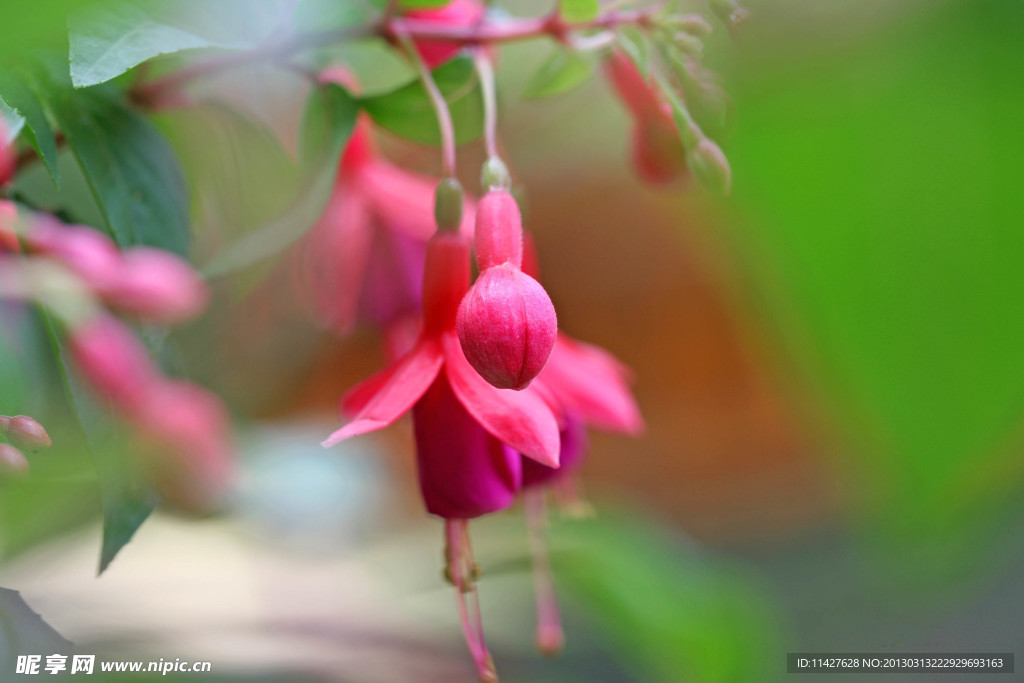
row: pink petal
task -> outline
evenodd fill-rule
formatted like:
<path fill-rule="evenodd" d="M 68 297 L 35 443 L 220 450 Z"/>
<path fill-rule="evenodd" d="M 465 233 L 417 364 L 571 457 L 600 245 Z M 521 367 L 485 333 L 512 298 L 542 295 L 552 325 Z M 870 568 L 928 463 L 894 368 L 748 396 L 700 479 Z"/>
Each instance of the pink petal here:
<path fill-rule="evenodd" d="M 349 437 L 373 431 L 388 426 L 409 410 L 426 391 L 437 376 L 443 362 L 443 356 L 435 340 L 426 339 L 417 344 L 408 354 L 388 368 L 353 388 L 342 401 L 343 411 L 354 415 L 352 421 L 332 434 L 321 444 L 325 447 L 329 447 Z"/>
<path fill-rule="evenodd" d="M 441 336 L 447 375 L 455 394 L 466 409 L 486 430 L 499 440 L 523 454 L 551 467 L 558 467 L 559 441 L 559 429 L 556 419 L 541 397 L 527 389 L 522 391 L 498 389 L 489 384 L 470 366 L 463 353 L 457 336 L 453 332 Z"/>
<path fill-rule="evenodd" d="M 490 435 L 467 411 L 453 393 L 446 376 L 439 376 L 413 409 L 414 432 L 417 448 L 418 477 L 422 496 L 428 512 L 447 519 L 469 519 L 507 508 L 513 503 L 521 484 L 522 459 L 519 454 Z"/>
<path fill-rule="evenodd" d="M 568 408 L 578 413 L 588 422 L 599 428 L 636 435 L 644 430 L 644 422 L 629 386 L 630 371 L 611 354 L 601 348 L 574 340 L 564 334 L 559 334 L 550 358 L 539 378 L 555 397 Z"/>

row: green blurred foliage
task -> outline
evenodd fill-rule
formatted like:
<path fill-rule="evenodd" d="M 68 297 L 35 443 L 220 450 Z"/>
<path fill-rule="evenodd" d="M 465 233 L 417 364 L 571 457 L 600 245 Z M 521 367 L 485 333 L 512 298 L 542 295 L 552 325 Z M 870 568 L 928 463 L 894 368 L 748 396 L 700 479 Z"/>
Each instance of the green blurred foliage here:
<path fill-rule="evenodd" d="M 782 651 L 783 631 L 778 611 L 751 575 L 722 559 L 706 556 L 651 518 L 616 515 L 606 508 L 598 519 L 569 521 L 553 525 L 551 540 L 557 583 L 597 624 L 620 657 L 637 671 L 637 680 L 702 683 L 742 683 L 771 680 L 778 674 L 777 659 Z"/>
<path fill-rule="evenodd" d="M 740 122 L 729 150 L 734 167 L 737 204 L 735 243 L 749 264 L 763 314 L 788 342 L 793 366 L 816 385 L 849 441 L 839 460 L 871 534 L 914 586 L 945 579 L 976 564 L 977 523 L 990 520 L 1008 491 L 1018 490 L 1024 470 L 1018 441 L 1024 398 L 1024 318 L 1019 313 L 1024 284 L 1021 182 L 1024 177 L 1024 116 L 1018 84 L 1024 69 L 1024 5 L 1013 2 L 946 1 L 893 7 L 882 3 L 840 3 L 826 8 L 815 3 L 758 4 L 741 42 L 735 90 Z"/>

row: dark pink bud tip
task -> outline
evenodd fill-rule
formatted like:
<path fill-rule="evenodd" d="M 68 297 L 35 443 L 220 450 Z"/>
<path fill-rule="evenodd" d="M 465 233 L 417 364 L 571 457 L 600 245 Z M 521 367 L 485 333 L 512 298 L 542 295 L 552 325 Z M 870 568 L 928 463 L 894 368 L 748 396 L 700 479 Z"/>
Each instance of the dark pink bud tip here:
<path fill-rule="evenodd" d="M 51 446 L 52 442 L 46 431 L 39 422 L 28 416 L 16 416 L 0 418 L 0 429 L 16 448 L 29 451 L 41 450 Z"/>
<path fill-rule="evenodd" d="M 557 331 L 557 318 L 552 302 L 544 289 L 536 280 L 509 264 L 491 268 L 482 273 L 460 305 L 457 317 L 457 329 L 463 351 L 473 368 L 494 387 L 520 390 L 525 388 L 543 368 L 553 348 Z"/>
<path fill-rule="evenodd" d="M 7 477 L 15 477 L 19 478 L 27 476 L 29 472 L 29 465 L 23 454 L 16 448 L 9 444 L 0 443 L 0 478 Z"/>

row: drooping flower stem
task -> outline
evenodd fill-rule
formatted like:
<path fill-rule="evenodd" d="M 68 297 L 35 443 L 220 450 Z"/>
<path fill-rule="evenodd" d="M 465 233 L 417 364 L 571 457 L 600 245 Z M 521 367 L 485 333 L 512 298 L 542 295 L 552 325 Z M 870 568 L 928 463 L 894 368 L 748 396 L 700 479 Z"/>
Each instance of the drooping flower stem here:
<path fill-rule="evenodd" d="M 467 519 L 446 519 L 445 523 L 446 545 L 446 575 L 456 589 L 457 606 L 465 639 L 477 669 L 479 680 L 483 683 L 497 683 L 498 680 L 493 661 L 485 645 L 479 602 L 474 583 L 479 571 L 474 562 L 469 541 Z M 473 602 L 471 614 L 469 600 Z"/>
<path fill-rule="evenodd" d="M 546 490 L 538 486 L 524 492 L 524 506 L 533 566 L 534 586 L 537 614 L 537 628 L 536 635 L 538 647 L 542 653 L 551 656 L 558 654 L 564 646 L 564 635 L 562 627 L 548 551 L 545 529 L 547 522 Z"/>
<path fill-rule="evenodd" d="M 493 158 L 499 158 L 497 139 L 497 105 L 496 98 L 495 77 L 492 59 L 485 49 L 479 47 L 474 50 L 474 62 L 481 86 L 484 109 L 484 130 L 485 146 L 488 157 Z"/>
<path fill-rule="evenodd" d="M 397 37 L 410 59 L 414 64 L 434 109 L 438 122 L 442 151 L 442 163 L 444 175 L 450 178 L 454 178 L 456 174 L 456 150 L 453 120 L 446 101 L 428 67 L 416 49 L 412 40 L 407 34 L 398 34 Z"/>

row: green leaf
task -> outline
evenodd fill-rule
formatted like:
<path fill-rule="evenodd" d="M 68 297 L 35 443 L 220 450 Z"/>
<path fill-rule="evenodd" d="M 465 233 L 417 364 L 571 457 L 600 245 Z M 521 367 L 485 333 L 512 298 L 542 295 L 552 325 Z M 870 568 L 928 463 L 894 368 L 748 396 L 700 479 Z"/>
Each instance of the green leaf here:
<path fill-rule="evenodd" d="M 550 536 L 555 577 L 561 590 L 587 611 L 590 622 L 605 634 L 608 644 L 643 673 L 634 680 L 655 681 L 712 681 L 724 683 L 773 680 L 775 653 L 782 651 L 780 616 L 768 598 L 742 570 L 722 560 L 689 551 L 677 537 L 651 519 L 617 517 L 604 511 L 599 519 L 566 521 L 552 525 Z"/>
<path fill-rule="evenodd" d="M 650 44 L 643 31 L 634 26 L 626 26 L 619 29 L 617 33 L 617 41 L 619 45 L 633 63 L 644 79 L 648 78 L 651 56 Z"/>
<path fill-rule="evenodd" d="M 54 185 L 59 186 L 59 175 L 57 165 L 57 147 L 54 134 L 44 112 L 42 104 L 27 82 L 15 71 L 0 71 L 0 98 L 24 119 L 26 137 L 45 165 Z"/>
<path fill-rule="evenodd" d="M 123 102 L 117 90 L 104 86 L 75 91 L 59 70 L 51 68 L 47 71 L 40 70 L 39 82 L 46 97 L 48 108 L 78 162 L 103 213 L 109 232 L 120 246 L 147 245 L 185 254 L 189 240 L 188 196 L 181 170 L 170 146 L 149 122 Z"/>
<path fill-rule="evenodd" d="M 312 91 L 303 116 L 300 145 L 302 157 L 307 163 L 306 179 L 300 183 L 299 195 L 282 214 L 242 238 L 218 254 L 202 270 L 207 277 L 216 277 L 251 266 L 278 253 L 298 240 L 321 215 L 333 188 L 340 155 L 351 136 L 359 110 L 357 102 L 345 89 L 333 83 L 321 85 Z"/>
<path fill-rule="evenodd" d="M 288 17 L 288 3 L 283 0 L 220 0 L 213 2 L 194 0 L 137 0 L 110 2 L 72 16 L 69 22 L 70 69 L 73 86 L 82 87 L 102 83 L 155 56 L 199 48 L 248 48 L 265 38 Z"/>
<path fill-rule="evenodd" d="M 844 489 L 868 511 L 864 525 L 891 540 L 892 557 L 905 565 L 908 586 L 921 586 L 958 567 L 982 567 L 989 563 L 964 549 L 989 536 L 984 526 L 1003 514 L 998 505 L 1019 494 L 1024 477 L 1017 440 L 1024 417 L 1024 318 L 1019 312 L 1024 285 L 1021 179 L 1024 175 L 1024 139 L 1019 92 L 1006 86 L 1024 70 L 1024 42 L 1006 27 L 1023 25 L 1024 9 L 1019 3 L 924 4 L 883 33 L 845 34 L 832 26 L 815 34 L 829 39 L 808 43 L 809 35 L 773 35 L 770 44 L 747 46 L 759 57 L 738 66 L 737 109 L 743 113 L 732 145 L 738 209 L 736 236 L 764 305 L 763 320 L 789 345 L 791 359 L 851 441 L 835 450 Z"/>
<path fill-rule="evenodd" d="M 562 19 L 568 23 L 583 23 L 593 21 L 600 13 L 599 0 L 560 0 L 559 7 L 559 12 Z"/>
<path fill-rule="evenodd" d="M 434 145 L 440 145 L 440 136 L 436 116 L 430 100 L 421 82 L 417 80 L 392 92 L 374 96 L 361 98 L 360 103 L 378 125 L 398 135 L 417 142 Z M 471 57 L 458 56 L 433 71 L 433 76 L 451 111 L 457 144 L 469 143 L 483 134 L 483 99 Z"/>
<path fill-rule="evenodd" d="M 0 138 L 0 144 L 9 145 L 15 140 L 25 124 L 25 119 L 14 109 L 7 104 L 2 97 L 0 99 L 0 122 L 3 126 L 2 132 L 3 134 Z"/>
<path fill-rule="evenodd" d="M 51 318 L 44 311 L 42 315 L 52 345 L 67 398 L 80 427 L 92 459 L 100 485 L 103 514 L 103 538 L 98 573 L 103 572 L 121 549 L 130 541 L 134 534 L 155 508 L 160 498 L 148 483 L 140 481 L 135 475 L 130 462 L 126 441 L 106 413 L 99 408 L 70 368 L 69 350 Z"/>
<path fill-rule="evenodd" d="M 523 96 L 529 98 L 538 98 L 563 93 L 583 83 L 592 71 L 592 64 L 574 51 L 563 49 L 557 49 L 538 69 L 532 76 L 525 87 Z"/>

